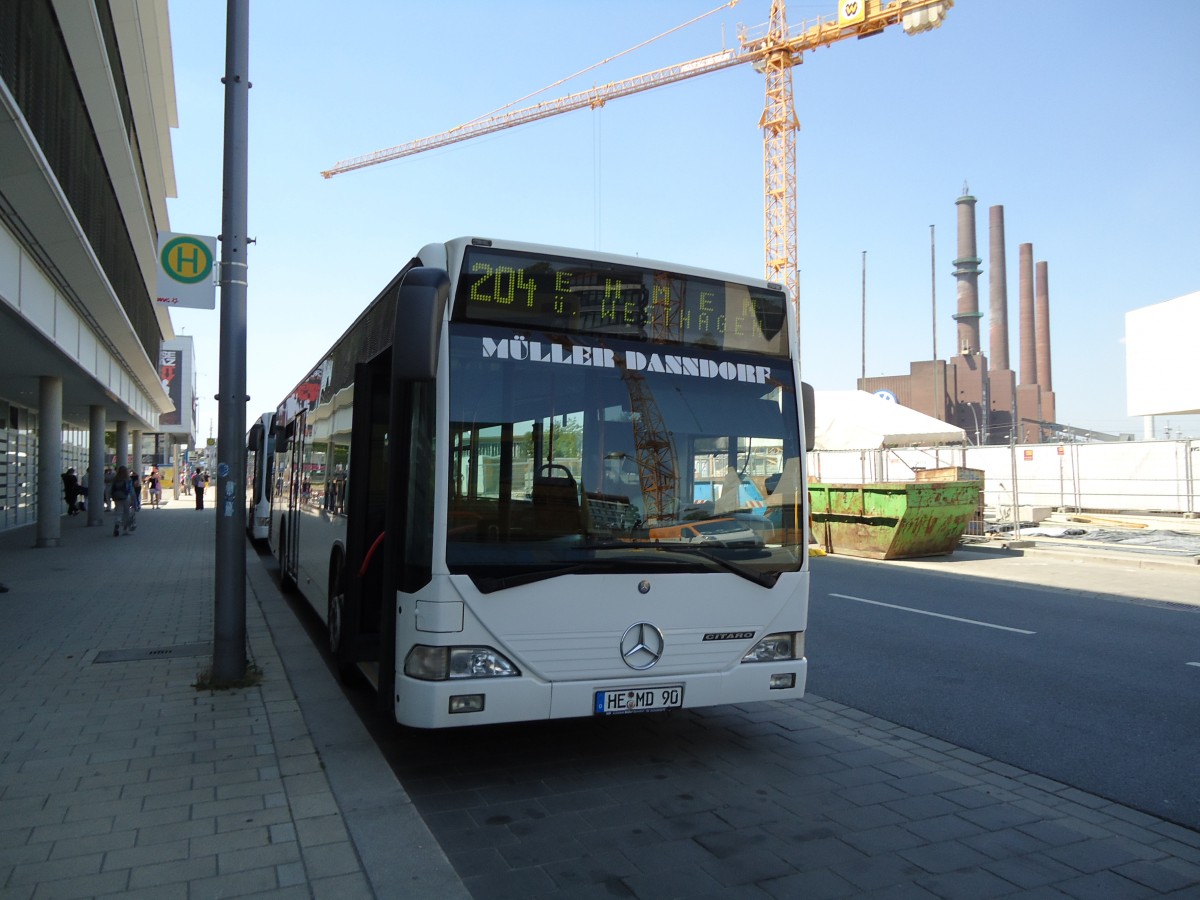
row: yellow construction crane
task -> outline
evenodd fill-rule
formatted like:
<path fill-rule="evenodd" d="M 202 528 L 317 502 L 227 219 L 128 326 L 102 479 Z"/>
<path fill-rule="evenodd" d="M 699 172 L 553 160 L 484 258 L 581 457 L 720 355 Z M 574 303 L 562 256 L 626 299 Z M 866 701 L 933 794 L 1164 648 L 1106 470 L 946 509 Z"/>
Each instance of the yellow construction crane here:
<path fill-rule="evenodd" d="M 805 22 L 794 34 L 786 24 L 785 0 L 772 0 L 769 23 L 755 35 L 742 32 L 737 50 L 727 50 L 512 111 L 476 119 L 448 131 L 342 161 L 322 173 L 325 178 L 431 150 L 578 109 L 597 108 L 614 99 L 746 63 L 751 63 L 766 76 L 766 101 L 760 124 L 764 133 L 764 195 L 766 279 L 786 286 L 799 314 L 796 208 L 795 133 L 799 126 L 795 111 L 790 69 L 801 62 L 803 53 L 846 39 L 871 36 L 899 23 L 909 35 L 939 27 L 953 0 L 839 0 L 837 14 Z"/>

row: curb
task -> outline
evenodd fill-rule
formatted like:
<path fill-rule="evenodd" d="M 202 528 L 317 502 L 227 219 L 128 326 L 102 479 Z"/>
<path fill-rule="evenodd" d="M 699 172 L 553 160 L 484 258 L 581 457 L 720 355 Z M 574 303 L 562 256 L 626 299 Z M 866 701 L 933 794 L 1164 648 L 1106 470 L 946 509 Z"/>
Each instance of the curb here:
<path fill-rule="evenodd" d="M 1200 556 L 1159 556 L 1160 551 L 1128 548 L 1117 548 L 1110 545 L 1089 545 L 1085 543 L 1057 544 L 1048 544 L 1032 540 L 998 541 L 996 546 L 980 545 L 960 545 L 955 552 L 981 553 L 987 555 L 1030 556 L 1044 556 L 1062 559 L 1072 559 L 1110 565 L 1150 569 L 1163 569 L 1200 572 Z"/>
<path fill-rule="evenodd" d="M 247 578 L 253 597 L 247 599 L 259 606 L 336 802 L 376 897 L 428 896 L 449 900 L 470 900 L 460 878 L 384 758 L 378 746 L 343 693 L 322 656 L 254 549 L 247 547 Z"/>

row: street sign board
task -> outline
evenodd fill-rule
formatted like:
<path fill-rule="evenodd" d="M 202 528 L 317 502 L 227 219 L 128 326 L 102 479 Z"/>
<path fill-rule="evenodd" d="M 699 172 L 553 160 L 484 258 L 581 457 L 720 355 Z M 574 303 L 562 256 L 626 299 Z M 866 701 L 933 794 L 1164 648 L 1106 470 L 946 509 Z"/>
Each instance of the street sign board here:
<path fill-rule="evenodd" d="M 165 232 L 160 232 L 158 236 L 158 267 L 156 301 L 175 307 L 202 309 L 215 309 L 215 284 L 216 237 Z"/>

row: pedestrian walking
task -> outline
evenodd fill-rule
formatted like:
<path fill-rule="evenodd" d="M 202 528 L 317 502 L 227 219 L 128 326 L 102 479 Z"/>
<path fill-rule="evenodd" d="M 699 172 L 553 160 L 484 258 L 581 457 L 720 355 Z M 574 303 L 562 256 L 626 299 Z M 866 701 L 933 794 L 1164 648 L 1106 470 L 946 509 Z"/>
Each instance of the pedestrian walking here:
<path fill-rule="evenodd" d="M 159 509 L 162 492 L 161 476 L 157 467 L 152 467 L 147 479 L 151 508 Z"/>
<path fill-rule="evenodd" d="M 133 504 L 134 500 L 134 487 L 130 472 L 125 466 L 120 466 L 115 474 L 111 489 L 111 494 L 114 505 L 114 513 L 113 536 L 119 536 L 123 528 L 126 534 L 131 533 L 136 527 Z"/>
<path fill-rule="evenodd" d="M 103 505 L 105 511 L 110 511 L 112 504 L 112 500 L 111 489 L 115 474 L 114 470 L 110 467 L 106 466 L 104 472 L 104 488 Z"/>
<path fill-rule="evenodd" d="M 130 495 L 130 503 L 131 517 L 136 517 L 136 513 L 142 508 L 143 481 L 140 475 L 134 469 L 130 469 L 129 474 L 133 489 Z"/>
<path fill-rule="evenodd" d="M 80 491 L 79 481 L 74 467 L 70 467 L 61 475 L 64 487 L 64 498 L 67 505 L 68 515 L 73 516 L 78 512 L 77 504 Z"/>
<path fill-rule="evenodd" d="M 197 469 L 192 476 L 191 482 L 195 496 L 195 509 L 200 510 L 204 510 L 204 494 L 206 483 L 206 478 L 203 470 Z"/>

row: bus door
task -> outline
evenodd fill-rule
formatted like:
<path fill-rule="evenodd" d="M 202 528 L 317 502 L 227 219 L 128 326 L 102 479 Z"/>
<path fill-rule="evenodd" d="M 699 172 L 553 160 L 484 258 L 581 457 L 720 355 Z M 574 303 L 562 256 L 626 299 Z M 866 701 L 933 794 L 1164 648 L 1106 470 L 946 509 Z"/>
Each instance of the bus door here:
<path fill-rule="evenodd" d="M 350 457 L 346 487 L 347 529 L 345 559 L 339 584 L 330 587 L 342 596 L 340 635 L 330 634 L 331 649 L 342 672 L 358 667 L 378 685 L 381 635 L 381 611 L 385 595 L 383 588 L 388 467 L 388 424 L 390 405 L 390 351 L 385 351 L 370 362 L 355 365 Z"/>
<path fill-rule="evenodd" d="M 253 538 L 256 508 L 262 497 L 260 472 L 266 461 L 264 428 L 261 421 L 256 421 L 249 431 L 246 446 L 245 471 L 245 490 L 247 506 L 246 524 L 248 534 Z"/>
<path fill-rule="evenodd" d="M 413 592 L 429 580 L 432 562 L 434 384 L 397 381 L 389 349 L 366 364 L 356 365 L 347 504 L 347 549 L 340 589 L 331 586 L 331 596 L 341 596 L 336 644 L 331 628 L 331 644 L 341 673 L 356 667 L 377 687 L 381 706 L 390 711 L 394 700 L 396 659 L 397 591 Z"/>
<path fill-rule="evenodd" d="M 411 635 L 415 620 L 415 604 L 410 597 L 431 581 L 433 548 L 433 513 L 435 502 L 435 382 L 407 378 L 394 358 L 391 376 L 391 391 L 388 430 L 391 438 L 387 446 L 386 551 L 383 570 L 383 602 L 380 607 L 380 631 L 387 639 L 380 641 L 380 698 L 386 708 L 393 709 L 396 698 L 396 673 L 410 647 L 396 647 L 400 613 L 405 617 L 405 631 Z"/>
<path fill-rule="evenodd" d="M 281 523 L 280 550 L 281 583 L 289 590 L 296 588 L 298 576 L 300 506 L 302 498 L 303 461 L 307 451 L 306 411 L 301 411 L 289 424 L 289 437 L 287 463 L 287 499 Z"/>

